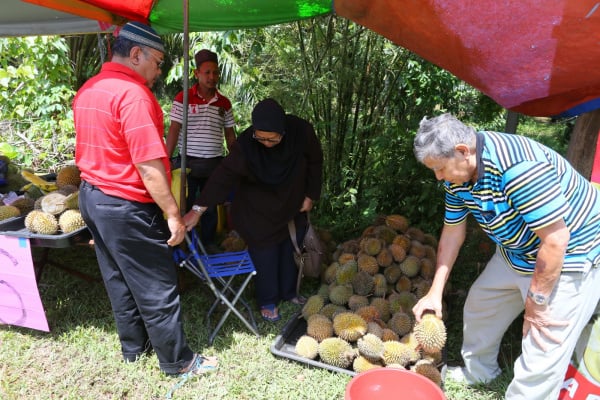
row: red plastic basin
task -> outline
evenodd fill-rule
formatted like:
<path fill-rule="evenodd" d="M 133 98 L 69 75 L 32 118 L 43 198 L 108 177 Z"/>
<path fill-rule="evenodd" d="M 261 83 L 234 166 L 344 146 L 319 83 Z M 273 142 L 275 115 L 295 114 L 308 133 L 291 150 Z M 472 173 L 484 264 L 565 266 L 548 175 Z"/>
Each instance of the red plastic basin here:
<path fill-rule="evenodd" d="M 444 393 L 436 384 L 427 378 L 411 371 L 392 368 L 375 368 L 355 375 L 347 385 L 345 392 L 345 400 L 438 400 L 446 400 Z"/>

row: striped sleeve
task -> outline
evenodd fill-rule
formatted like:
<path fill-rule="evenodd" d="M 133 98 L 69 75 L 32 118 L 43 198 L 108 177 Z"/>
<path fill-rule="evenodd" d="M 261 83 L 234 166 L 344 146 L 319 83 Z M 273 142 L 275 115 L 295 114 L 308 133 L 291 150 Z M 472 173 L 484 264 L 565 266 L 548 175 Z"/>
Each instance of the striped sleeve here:
<path fill-rule="evenodd" d="M 455 195 L 450 191 L 446 185 L 445 204 L 445 214 L 444 223 L 447 225 L 457 225 L 463 222 L 467 217 L 468 213 L 468 209 L 465 205 L 464 201 L 460 197 Z"/>

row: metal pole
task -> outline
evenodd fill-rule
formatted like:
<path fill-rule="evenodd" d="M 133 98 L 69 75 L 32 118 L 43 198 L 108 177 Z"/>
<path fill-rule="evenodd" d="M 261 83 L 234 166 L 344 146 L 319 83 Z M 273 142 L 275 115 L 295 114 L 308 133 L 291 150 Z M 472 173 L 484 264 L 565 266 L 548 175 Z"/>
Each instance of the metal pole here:
<path fill-rule="evenodd" d="M 189 68 L 189 0 L 183 0 L 183 24 L 184 28 L 183 37 L 183 48 L 184 52 L 183 69 L 183 103 L 182 126 L 181 168 L 180 203 L 180 211 L 183 216 L 187 211 L 186 201 L 187 183 L 186 174 L 187 166 L 187 128 L 188 110 Z"/>

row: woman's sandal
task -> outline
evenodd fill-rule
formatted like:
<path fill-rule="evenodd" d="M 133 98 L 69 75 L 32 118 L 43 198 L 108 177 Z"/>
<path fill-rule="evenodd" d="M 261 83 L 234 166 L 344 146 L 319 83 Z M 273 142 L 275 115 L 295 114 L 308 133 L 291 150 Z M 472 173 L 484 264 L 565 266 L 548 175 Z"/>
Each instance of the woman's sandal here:
<path fill-rule="evenodd" d="M 260 312 L 263 319 L 270 322 L 274 322 L 278 321 L 282 318 L 281 317 L 275 304 L 267 304 L 269 305 L 264 305 L 260 307 Z"/>
<path fill-rule="evenodd" d="M 306 304 L 307 300 L 307 298 L 301 295 L 299 295 L 289 300 L 292 303 L 298 305 L 302 305 Z"/>

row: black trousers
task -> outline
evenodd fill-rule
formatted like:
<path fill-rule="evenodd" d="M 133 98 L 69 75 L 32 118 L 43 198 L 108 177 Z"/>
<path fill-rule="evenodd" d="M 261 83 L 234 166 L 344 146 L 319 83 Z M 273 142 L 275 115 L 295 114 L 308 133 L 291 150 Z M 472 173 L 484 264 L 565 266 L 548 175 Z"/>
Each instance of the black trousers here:
<path fill-rule="evenodd" d="M 170 233 L 162 212 L 156 204 L 140 203 L 106 195 L 102 191 L 82 181 L 79 198 L 80 211 L 92 235 L 99 266 L 112 307 L 124 359 L 133 362 L 151 345 L 157 356 L 160 367 L 166 374 L 175 374 L 190 363 L 194 354 L 187 343 L 181 318 L 180 298 L 177 288 L 177 276 L 170 248 L 166 243 Z"/>
<path fill-rule="evenodd" d="M 281 301 L 285 301 L 293 299 L 297 295 L 296 288 L 298 273 L 298 269 L 295 263 L 293 255 L 294 250 L 289 234 L 285 239 L 278 243 L 261 247 L 248 246 L 248 251 L 255 266 L 257 273 L 254 280 L 255 284 L 255 293 L 257 301 L 259 307 L 266 305 L 273 304 L 277 305 Z M 297 237 L 298 243 L 302 243 L 304 239 L 306 228 L 306 215 L 303 213 L 296 216 Z"/>

